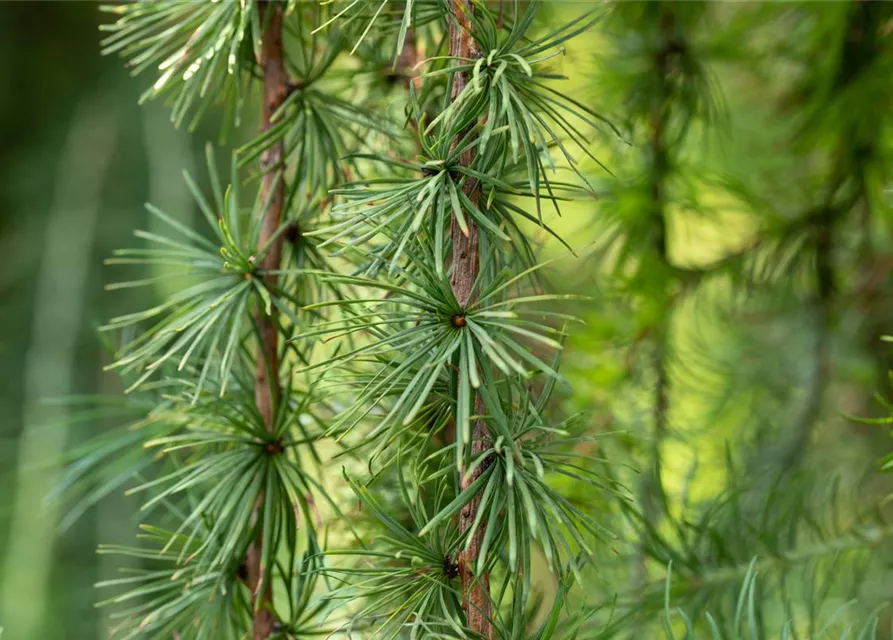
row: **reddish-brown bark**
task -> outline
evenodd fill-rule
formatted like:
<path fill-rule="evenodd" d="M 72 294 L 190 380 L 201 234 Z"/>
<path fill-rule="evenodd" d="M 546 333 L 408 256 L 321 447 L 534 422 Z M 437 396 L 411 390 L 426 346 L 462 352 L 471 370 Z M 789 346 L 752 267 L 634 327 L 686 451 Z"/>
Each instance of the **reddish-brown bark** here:
<path fill-rule="evenodd" d="M 475 570 L 480 554 L 487 522 L 483 519 L 467 548 L 458 558 L 458 566 L 462 584 L 467 627 L 486 639 L 493 638 L 489 577 L 486 571 L 476 576 Z M 470 303 L 474 284 L 480 270 L 479 247 L 479 231 L 470 216 L 466 216 L 468 231 L 466 236 L 454 217 L 451 222 L 452 258 L 451 288 L 461 306 Z M 470 31 L 470 16 L 473 9 L 469 0 L 452 0 L 453 18 L 450 31 L 450 55 L 466 59 L 476 57 L 478 52 Z M 473 425 L 471 448 L 473 457 L 481 454 L 487 447 L 488 432 L 482 420 L 476 420 Z M 471 528 L 477 516 L 481 501 L 479 494 L 460 512 L 460 530 L 464 532 Z M 468 82 L 467 72 L 460 72 L 453 75 L 452 99 L 456 98 Z M 481 194 L 475 181 L 470 180 L 465 183 L 464 189 L 470 200 L 476 204 Z M 463 491 L 483 473 L 485 465 L 479 465 L 470 477 L 464 479 L 461 486 Z M 472 164 L 475 156 L 472 148 L 461 155 L 460 162 L 465 165 Z M 484 409 L 480 396 L 475 398 L 475 412 L 480 415 Z"/>
<path fill-rule="evenodd" d="M 271 127 L 271 117 L 283 103 L 287 95 L 288 79 L 285 67 L 282 40 L 282 5 L 276 1 L 262 4 L 265 27 L 262 36 L 261 56 L 259 61 L 263 75 L 263 98 L 261 128 L 264 132 Z M 275 315 L 266 315 L 264 309 L 258 308 L 256 318 L 259 339 L 255 379 L 255 402 L 268 431 L 272 431 L 280 397 L 278 331 Z M 261 201 L 269 204 L 261 222 L 259 246 L 265 246 L 278 229 L 282 221 L 285 195 L 284 184 L 281 174 L 284 149 L 282 142 L 276 142 L 261 157 L 262 178 Z M 272 608 L 272 592 L 271 583 L 261 564 L 261 550 L 262 528 L 258 525 L 255 540 L 249 549 L 246 558 L 247 577 L 254 607 L 253 640 L 265 640 L 273 633 L 276 621 Z M 280 266 L 282 255 L 282 239 L 274 242 L 258 264 L 261 271 L 276 271 Z M 263 275 L 267 287 L 275 288 L 277 276 L 269 273 Z"/>

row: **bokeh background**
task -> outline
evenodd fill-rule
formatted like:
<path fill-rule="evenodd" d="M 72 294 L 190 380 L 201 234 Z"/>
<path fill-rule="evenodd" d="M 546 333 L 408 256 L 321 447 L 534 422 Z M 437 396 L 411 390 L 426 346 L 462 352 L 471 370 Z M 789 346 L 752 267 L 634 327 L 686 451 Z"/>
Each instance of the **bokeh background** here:
<path fill-rule="evenodd" d="M 585 412 L 593 433 L 621 429 L 629 433 L 609 450 L 618 458 L 647 469 L 659 456 L 671 514 L 681 519 L 736 492 L 751 495 L 746 518 L 765 520 L 746 536 L 740 523 L 727 522 L 731 550 L 703 550 L 697 561 L 707 577 L 737 583 L 750 556 L 787 552 L 815 544 L 844 534 L 870 510 L 882 518 L 891 482 L 878 472 L 881 457 L 892 448 L 886 427 L 856 423 L 848 416 L 883 417 L 889 413 L 874 395 L 889 393 L 890 348 L 879 338 L 891 330 L 893 252 L 887 165 L 891 139 L 881 109 L 891 92 L 873 86 L 870 100 L 850 100 L 801 138 L 804 114 L 834 103 L 834 86 L 828 95 L 809 94 L 808 77 L 833 64 L 835 42 L 821 43 L 845 15 L 839 2 L 791 16 L 785 9 L 756 4 L 716 10 L 725 47 L 710 27 L 697 32 L 710 55 L 708 74 L 720 117 L 695 127 L 685 142 L 668 207 L 669 260 L 680 269 L 669 286 L 666 275 L 619 278 L 616 236 L 636 239 L 643 156 L 635 152 L 643 134 L 632 124 L 631 146 L 600 138 L 593 146 L 617 176 L 591 171 L 603 199 L 574 205 L 552 224 L 585 252 L 557 262 L 549 278 L 564 291 L 591 294 L 594 300 L 572 308 L 588 322 L 569 339 L 565 372 L 574 390 L 565 394 L 566 410 Z M 0 507 L 0 620 L 5 640 L 105 639 L 113 626 L 105 610 L 96 610 L 94 583 L 112 577 L 120 562 L 94 553 L 98 543 L 132 542 L 140 498 L 112 495 L 72 522 L 63 506 L 46 500 L 67 463 L 64 453 L 108 426 L 101 419 L 70 425 L 67 405 L 49 400 L 63 396 L 120 391 L 95 329 L 106 320 L 139 304 L 132 293 L 103 291 L 114 276 L 101 263 L 114 249 L 132 243 L 132 229 L 152 227 L 142 205 L 148 200 L 188 223 L 196 216 L 180 172 L 201 167 L 204 142 L 217 138 L 219 123 L 209 116 L 192 134 L 174 129 L 162 104 L 137 102 L 152 77 L 131 78 L 117 58 L 100 56 L 98 25 L 109 20 L 93 2 L 0 2 Z M 778 229 L 821 200 L 829 165 L 845 165 L 847 140 L 862 144 L 860 129 L 846 127 L 863 119 L 871 125 L 877 158 L 866 173 L 865 195 L 846 212 L 834 238 L 835 296 L 818 302 L 811 281 L 816 264 L 813 238 L 764 244 L 751 269 L 781 270 L 742 285 L 719 270 L 707 277 L 697 271 L 752 245 L 765 229 Z M 597 29 L 579 40 L 560 65 L 574 97 L 612 113 L 625 113 L 621 68 L 604 74 L 604 61 L 621 50 Z M 620 590 L 631 607 L 642 594 L 642 571 L 661 581 L 660 556 L 643 558 L 641 547 L 660 546 L 656 538 L 638 544 L 633 524 L 630 537 L 609 554 L 595 600 Z M 873 566 L 856 581 L 855 592 L 868 606 L 893 598 L 886 541 L 890 528 L 880 524 L 872 545 L 850 544 L 844 551 L 871 549 L 856 560 L 842 554 L 842 568 Z M 666 434 L 655 454 L 652 429 L 656 351 L 669 352 L 662 367 L 670 389 Z M 784 528 L 808 511 L 817 521 L 838 520 L 814 537 Z M 569 17 L 584 3 L 554 3 L 551 11 Z M 543 255 L 557 255 L 563 249 L 543 238 Z M 878 69 L 890 69 L 889 45 L 878 64 Z M 699 281 L 690 296 L 684 273 Z M 786 478 L 770 489 L 759 478 Z M 804 509 L 793 508 L 777 495 L 787 494 Z M 836 591 L 839 602 L 853 589 L 851 584 Z M 778 474 L 796 466 L 797 479 Z M 599 498 L 586 494 L 575 498 L 599 504 Z"/>
<path fill-rule="evenodd" d="M 131 242 L 131 230 L 149 224 L 142 204 L 151 199 L 188 221 L 193 209 L 182 179 L 181 169 L 192 167 L 207 135 L 203 129 L 194 136 L 174 129 L 162 104 L 136 104 L 150 78 L 132 79 L 117 58 L 100 56 L 98 25 L 109 20 L 94 2 L 0 2 L 0 208 L 0 249 L 5 265 L 0 276 L 0 541 L 0 626 L 5 627 L 3 639 L 85 639 L 108 637 L 107 624 L 93 607 L 98 595 L 91 585 L 112 573 L 105 560 L 95 553 L 98 542 L 133 539 L 135 500 L 114 495 L 60 534 L 60 507 L 45 502 L 65 463 L 60 454 L 104 427 L 100 421 L 82 429 L 66 425 L 66 408 L 45 401 L 53 397 L 120 390 L 113 374 L 103 373 L 104 350 L 95 330 L 103 321 L 134 303 L 127 296 L 106 294 L 102 288 L 112 275 L 101 264 L 113 249 Z"/>

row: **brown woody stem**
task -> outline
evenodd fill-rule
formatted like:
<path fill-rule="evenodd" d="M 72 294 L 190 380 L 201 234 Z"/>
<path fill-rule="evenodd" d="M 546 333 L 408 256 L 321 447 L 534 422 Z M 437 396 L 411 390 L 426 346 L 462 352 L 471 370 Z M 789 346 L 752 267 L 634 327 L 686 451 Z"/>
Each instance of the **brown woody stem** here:
<path fill-rule="evenodd" d="M 467 548 L 458 558 L 458 565 L 461 578 L 467 627 L 487 640 L 493 638 L 493 628 L 491 622 L 491 603 L 489 591 L 489 577 L 486 571 L 476 576 L 475 570 L 481 551 L 487 522 L 481 521 Z M 459 304 L 465 307 L 470 301 L 474 284 L 480 270 L 478 229 L 469 216 L 467 236 L 461 229 L 455 217 L 451 221 L 452 259 L 451 288 Z M 450 22 L 449 54 L 453 56 L 467 59 L 476 57 L 478 52 L 470 31 L 470 16 L 473 9 L 470 0 L 450 0 L 454 20 Z M 487 447 L 488 432 L 482 420 L 476 420 L 473 425 L 471 448 L 472 457 L 480 455 Z M 460 529 L 463 533 L 472 527 L 480 508 L 481 498 L 479 494 L 461 510 L 460 517 Z M 458 72 L 453 76 L 452 99 L 456 98 L 468 82 L 467 72 Z M 476 204 L 481 194 L 476 181 L 467 180 L 463 191 Z M 469 478 L 464 478 L 460 487 L 463 491 L 483 473 L 485 465 L 479 465 Z M 467 166 L 473 163 L 475 155 L 472 149 L 462 154 L 460 162 Z M 480 396 L 475 397 L 475 413 L 479 415 L 485 411 Z"/>
<path fill-rule="evenodd" d="M 656 338 L 654 365 L 657 380 L 654 391 L 653 428 L 654 449 L 652 454 L 654 465 L 651 492 L 648 496 L 650 515 L 653 524 L 660 515 L 655 513 L 654 496 L 655 491 L 662 506 L 664 492 L 662 480 L 660 445 L 667 434 L 668 423 L 670 378 L 668 368 L 668 348 L 670 316 L 673 312 L 670 291 L 671 268 L 668 251 L 667 226 L 667 180 L 670 169 L 666 138 L 669 104 L 669 80 L 675 64 L 675 55 L 680 48 L 674 35 L 675 15 L 668 10 L 660 18 L 660 31 L 663 44 L 655 57 L 655 74 L 661 81 L 658 98 L 649 113 L 650 145 L 653 167 L 651 192 L 654 222 L 654 248 L 658 261 L 659 276 L 663 284 L 663 298 L 667 301 L 666 313 L 655 330 Z"/>
<path fill-rule="evenodd" d="M 261 129 L 266 132 L 270 127 L 272 116 L 283 103 L 287 95 L 288 79 L 285 68 L 282 41 L 282 5 L 278 2 L 268 2 L 260 6 L 265 26 L 262 36 L 260 64 L 263 75 L 263 99 Z M 255 314 L 259 338 L 255 379 L 255 403 L 268 431 L 272 431 L 280 397 L 278 331 L 275 312 L 268 316 L 260 306 Z M 253 609 L 253 640 L 264 640 L 273 634 L 276 621 L 272 605 L 272 587 L 261 563 L 262 523 L 256 527 L 256 536 L 246 555 L 246 565 Z M 261 223 L 259 246 L 265 246 L 280 227 L 283 214 L 285 191 L 282 178 L 283 142 L 277 142 L 265 151 L 261 159 L 262 180 L 261 187 L 261 202 L 269 203 Z M 277 277 L 269 272 L 280 268 L 283 238 L 279 237 L 262 258 L 259 267 L 264 273 L 265 286 L 275 289 Z M 255 519 L 259 516 L 255 508 Z"/>

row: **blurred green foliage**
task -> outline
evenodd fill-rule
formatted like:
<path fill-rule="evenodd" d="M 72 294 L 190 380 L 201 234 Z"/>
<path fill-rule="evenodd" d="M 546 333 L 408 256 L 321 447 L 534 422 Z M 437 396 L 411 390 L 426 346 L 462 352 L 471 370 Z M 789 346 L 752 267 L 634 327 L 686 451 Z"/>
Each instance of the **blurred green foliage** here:
<path fill-rule="evenodd" d="M 0 5 L 0 86 L 0 121 L 3 142 L 0 157 L 0 244 L 5 264 L 0 280 L 0 381 L 0 622 L 6 638 L 106 638 L 107 624 L 92 606 L 97 597 L 92 583 L 112 575 L 112 568 L 94 553 L 98 542 L 130 539 L 136 503 L 116 496 L 59 534 L 60 509 L 48 506 L 46 499 L 64 464 L 61 453 L 104 428 L 102 420 L 69 429 L 65 426 L 67 409 L 46 402 L 55 396 L 118 390 L 118 382 L 100 370 L 107 360 L 94 328 L 134 302 L 126 295 L 108 296 L 102 291 L 111 274 L 100 265 L 113 249 L 127 243 L 133 228 L 147 225 L 142 202 L 149 200 L 172 208 L 188 220 L 192 207 L 179 172 L 193 164 L 194 151 L 202 142 L 172 128 L 162 105 L 137 106 L 141 82 L 133 80 L 115 59 L 100 57 L 97 26 L 102 18 L 96 4 L 76 2 L 22 3 Z"/>
<path fill-rule="evenodd" d="M 620 536 L 600 554 L 590 580 L 567 593 L 568 607 L 594 611 L 579 623 L 582 637 L 655 637 L 663 631 L 667 594 L 703 625 L 708 608 L 721 628 L 740 628 L 741 593 L 764 604 L 749 622 L 753 637 L 775 637 L 790 617 L 802 621 L 796 637 L 817 636 L 823 623 L 853 597 L 842 623 L 861 618 L 893 596 L 885 502 L 891 482 L 876 473 L 880 457 L 892 447 L 885 429 L 853 422 L 848 416 L 879 417 L 889 412 L 873 395 L 889 391 L 890 349 L 879 340 L 893 320 L 890 170 L 893 51 L 890 13 L 883 3 L 701 5 L 620 2 L 555 64 L 572 79 L 571 95 L 607 115 L 622 133 L 592 141 L 612 176 L 588 166 L 600 199 L 571 205 L 549 224 L 582 252 L 557 262 L 548 275 L 553 289 L 596 297 L 571 309 L 588 323 L 573 332 L 566 348 L 564 414 L 581 413 L 592 434 L 618 431 L 596 450 L 636 498 L 634 506 L 619 505 L 569 477 L 556 479 L 576 505 L 595 510 Z M 61 474 L 64 451 L 105 428 L 105 419 L 67 426 L 66 408 L 44 402 L 54 396 L 119 391 L 93 328 L 136 304 L 141 292 L 101 295 L 112 274 L 99 267 L 115 248 L 129 245 L 131 229 L 150 226 L 141 203 L 148 200 L 190 224 L 196 213 L 179 171 L 199 163 L 197 150 L 220 129 L 213 117 L 193 135 L 174 129 L 162 104 L 135 104 L 149 78 L 131 79 L 116 59 L 99 57 L 97 26 L 104 18 L 93 3 L 0 3 L 0 115 L 4 144 L 0 150 L 0 292 L 0 368 L 0 623 L 7 639 L 106 638 L 111 627 L 106 613 L 95 611 L 93 583 L 112 578 L 117 564 L 93 553 L 98 543 L 130 543 L 139 499 L 111 496 L 59 534 L 63 510 L 44 501 Z M 579 3 L 554 3 L 549 10 L 565 19 L 579 12 Z M 540 620 L 548 614 L 557 585 L 544 585 Z M 542 252 L 557 255 L 566 250 L 543 233 Z M 669 631 L 685 636 L 684 618 L 673 615 Z M 881 610 L 879 629 L 890 633 L 890 615 Z"/>

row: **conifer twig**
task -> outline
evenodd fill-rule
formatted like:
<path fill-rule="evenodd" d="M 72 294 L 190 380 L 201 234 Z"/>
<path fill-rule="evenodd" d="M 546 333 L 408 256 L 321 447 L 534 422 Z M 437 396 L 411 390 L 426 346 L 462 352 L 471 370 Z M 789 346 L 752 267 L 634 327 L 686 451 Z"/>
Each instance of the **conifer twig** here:
<path fill-rule="evenodd" d="M 665 513 L 666 498 L 663 485 L 660 447 L 667 435 L 670 394 L 670 383 L 668 355 L 670 322 L 673 310 L 669 288 L 671 268 L 668 253 L 666 211 L 667 187 L 666 183 L 669 170 L 669 152 L 667 148 L 666 132 L 670 97 L 668 84 L 673 62 L 672 57 L 676 48 L 673 36 L 675 15 L 669 10 L 661 14 L 659 21 L 660 45 L 654 58 L 654 74 L 658 81 L 657 98 L 648 113 L 649 141 L 652 165 L 651 200 L 655 232 L 653 248 L 657 256 L 663 288 L 664 299 L 669 303 L 656 331 L 653 361 L 656 379 L 653 395 L 653 443 L 651 451 L 651 473 L 643 478 L 645 490 L 642 495 L 646 516 L 655 527 Z M 646 579 L 645 554 L 641 550 L 638 555 L 638 569 L 641 581 Z"/>
<path fill-rule="evenodd" d="M 483 522 L 476 530 L 466 550 L 459 555 L 458 565 L 461 578 L 467 627 L 488 639 L 493 637 L 488 574 L 485 570 L 477 577 L 474 572 L 481 551 L 486 526 Z M 479 248 L 479 232 L 476 224 L 470 218 L 466 235 L 454 216 L 451 220 L 452 259 L 451 289 L 460 305 L 465 308 L 470 301 L 474 285 L 480 271 Z M 470 16 L 473 9 L 470 0 L 451 0 L 453 19 L 450 23 L 449 52 L 451 56 L 467 59 L 478 56 L 476 45 L 470 31 L 471 25 Z M 482 501 L 479 494 L 460 511 L 460 529 L 463 533 L 471 528 L 476 519 Z M 471 451 L 472 456 L 480 455 L 486 448 L 487 430 L 482 420 L 478 419 L 474 423 L 472 432 Z M 466 72 L 456 72 L 453 77 L 451 97 L 454 101 L 468 83 L 468 76 Z M 464 186 L 465 193 L 476 206 L 481 194 L 476 180 L 467 180 Z M 484 471 L 484 465 L 480 465 L 466 478 L 464 472 L 460 490 L 465 491 Z M 460 156 L 460 162 L 466 166 L 471 165 L 476 157 L 472 146 Z M 481 396 L 475 395 L 475 413 L 482 414 L 484 409 Z"/>
<path fill-rule="evenodd" d="M 272 116 L 283 103 L 287 94 L 288 80 L 285 68 L 282 41 L 282 6 L 278 3 L 265 3 L 262 8 L 265 27 L 262 37 L 260 65 L 263 73 L 263 95 L 261 129 L 266 132 L 271 126 Z M 279 379 L 278 332 L 275 314 L 268 315 L 259 307 L 256 318 L 259 340 L 255 379 L 255 402 L 268 431 L 272 431 L 281 392 Z M 258 246 L 265 247 L 280 226 L 284 206 L 285 192 L 281 174 L 281 166 L 284 153 L 283 142 L 279 140 L 265 150 L 261 158 L 262 181 L 261 186 L 261 201 L 269 204 L 264 210 Z M 264 576 L 261 561 L 262 527 L 258 526 L 255 540 L 249 549 L 246 560 L 249 586 L 254 610 L 253 640 L 265 640 L 273 633 L 275 622 L 272 606 L 272 590 L 269 576 Z M 279 237 L 263 257 L 259 266 L 264 273 L 279 269 L 282 253 L 282 236 Z M 270 288 L 275 288 L 276 275 L 267 273 L 263 277 Z"/>

